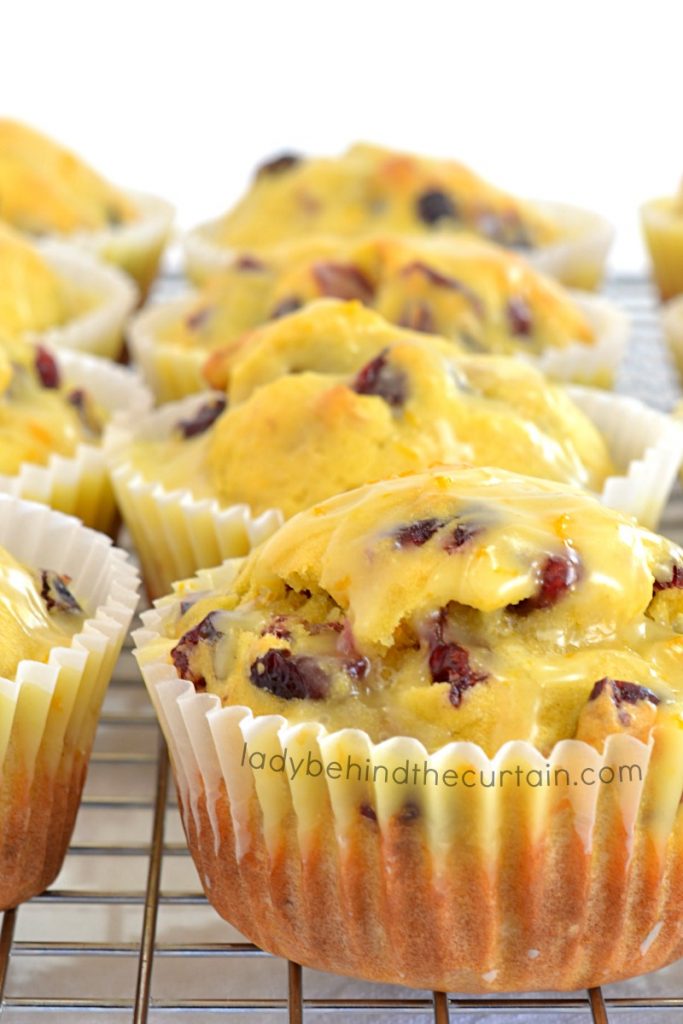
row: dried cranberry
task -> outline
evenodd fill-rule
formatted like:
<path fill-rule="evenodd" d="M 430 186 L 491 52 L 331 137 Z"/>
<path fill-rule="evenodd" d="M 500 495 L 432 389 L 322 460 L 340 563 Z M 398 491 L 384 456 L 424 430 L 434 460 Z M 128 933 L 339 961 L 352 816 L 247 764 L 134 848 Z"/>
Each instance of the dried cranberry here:
<path fill-rule="evenodd" d="M 287 625 L 287 617 L 284 615 L 275 615 L 271 620 L 264 628 L 261 635 L 272 635 L 285 640 L 291 640 L 292 636 L 291 632 Z"/>
<path fill-rule="evenodd" d="M 211 427 L 218 417 L 222 414 L 226 407 L 226 399 L 221 397 L 215 399 L 200 406 L 192 419 L 180 421 L 177 426 L 183 437 L 187 439 L 201 434 Z"/>
<path fill-rule="evenodd" d="M 536 594 L 513 605 L 508 606 L 509 610 L 519 615 L 526 615 L 534 611 L 551 607 L 559 600 L 577 583 L 580 573 L 580 561 L 575 552 L 567 548 L 567 555 L 547 557 L 540 571 L 540 585 Z"/>
<path fill-rule="evenodd" d="M 35 357 L 35 369 L 43 387 L 47 389 L 55 389 L 59 387 L 60 383 L 60 374 L 58 365 L 51 353 L 41 346 L 37 346 Z"/>
<path fill-rule="evenodd" d="M 256 170 L 257 177 L 263 175 L 277 174 L 290 169 L 298 165 L 303 158 L 297 153 L 289 151 L 281 153 L 260 164 Z"/>
<path fill-rule="evenodd" d="M 197 330 L 203 327 L 210 317 L 212 311 L 211 307 L 206 306 L 196 310 L 189 314 L 185 319 L 185 325 L 190 330 Z"/>
<path fill-rule="evenodd" d="M 250 680 L 253 685 L 266 690 L 283 699 L 304 699 L 319 700 L 326 697 L 329 687 L 329 678 L 313 658 L 306 656 L 293 656 L 291 650 L 271 648 L 266 654 L 257 658 L 250 668 Z"/>
<path fill-rule="evenodd" d="M 358 680 L 364 679 L 367 675 L 370 669 L 370 663 L 368 658 L 364 657 L 360 657 L 352 661 L 346 663 L 344 667 L 347 674 L 352 678 Z"/>
<path fill-rule="evenodd" d="M 618 708 L 624 703 L 635 704 L 641 701 L 648 701 L 654 705 L 658 705 L 661 701 L 654 692 L 644 686 L 631 682 L 613 679 L 609 677 L 604 677 L 595 683 L 588 700 L 595 700 L 607 689 L 612 700 Z"/>
<path fill-rule="evenodd" d="M 456 708 L 461 704 L 463 693 L 468 689 L 479 683 L 483 682 L 488 678 L 488 674 L 473 668 L 470 664 L 468 651 L 457 643 L 451 642 L 439 642 L 432 648 L 429 658 L 429 666 L 433 682 L 437 683 L 446 682 L 450 684 L 449 700 Z"/>
<path fill-rule="evenodd" d="M 533 321 L 532 312 L 526 300 L 520 296 L 516 296 L 509 299 L 506 305 L 506 314 L 510 330 L 513 335 L 519 337 L 529 337 L 533 331 Z"/>
<path fill-rule="evenodd" d="M 312 266 L 312 274 L 323 295 L 344 300 L 358 300 L 368 306 L 374 298 L 374 284 L 361 269 L 351 264 L 317 262 Z"/>
<path fill-rule="evenodd" d="M 416 203 L 418 216 L 425 224 L 432 225 L 443 219 L 457 219 L 458 215 L 455 203 L 447 193 L 437 189 L 424 191 L 418 198 Z"/>
<path fill-rule="evenodd" d="M 295 312 L 299 310 L 303 304 L 296 296 L 290 296 L 284 298 L 275 306 L 270 315 L 270 319 L 277 319 Z"/>
<path fill-rule="evenodd" d="M 459 293 L 468 301 L 478 315 L 483 315 L 484 307 L 478 296 L 466 285 L 460 281 L 441 272 L 421 261 L 413 261 L 402 268 L 401 274 L 405 276 L 418 272 L 427 279 L 433 285 Z"/>
<path fill-rule="evenodd" d="M 683 566 L 672 565 L 672 574 L 669 580 L 663 581 L 655 580 L 653 587 L 653 595 L 664 590 L 671 589 L 679 589 L 683 588 Z"/>
<path fill-rule="evenodd" d="M 399 320 L 399 326 L 416 331 L 424 333 L 437 333 L 437 324 L 430 306 L 425 302 L 409 302 L 404 307 Z"/>
<path fill-rule="evenodd" d="M 433 517 L 416 521 L 405 526 L 400 527 L 394 532 L 395 546 L 399 548 L 409 546 L 421 547 L 440 529 L 446 524 L 447 520 L 440 519 Z"/>
<path fill-rule="evenodd" d="M 241 271 L 261 271 L 265 269 L 265 264 L 254 256 L 247 253 L 239 256 L 235 263 L 235 268 Z"/>
<path fill-rule="evenodd" d="M 377 814 L 374 808 L 370 805 L 366 803 L 362 803 L 359 809 L 361 815 L 372 821 L 377 822 Z"/>
<path fill-rule="evenodd" d="M 179 676 L 193 683 L 198 692 L 206 690 L 206 679 L 200 674 L 195 672 L 190 665 L 190 660 L 193 652 L 200 643 L 215 645 L 222 636 L 222 632 L 217 629 L 214 623 L 216 612 L 211 612 L 194 627 L 185 633 L 171 651 L 171 658 Z"/>
<path fill-rule="evenodd" d="M 43 569 L 40 573 L 41 583 L 41 596 L 49 613 L 53 611 L 72 613 L 76 612 L 81 613 L 83 610 L 78 602 L 69 589 L 68 584 L 72 581 L 69 576 L 59 574 L 52 570 Z"/>
<path fill-rule="evenodd" d="M 353 390 L 362 395 L 375 395 L 382 398 L 389 405 L 394 408 L 402 406 L 407 398 L 407 379 L 403 371 L 389 364 L 387 349 L 360 370 L 351 386 Z"/>
<path fill-rule="evenodd" d="M 450 554 L 459 549 L 480 533 L 482 532 L 482 527 L 478 526 L 473 523 L 459 523 L 452 532 L 443 545 L 443 549 Z"/>
<path fill-rule="evenodd" d="M 421 814 L 420 808 L 415 802 L 407 802 L 396 815 L 397 822 L 405 823 L 409 823 L 418 819 Z"/>

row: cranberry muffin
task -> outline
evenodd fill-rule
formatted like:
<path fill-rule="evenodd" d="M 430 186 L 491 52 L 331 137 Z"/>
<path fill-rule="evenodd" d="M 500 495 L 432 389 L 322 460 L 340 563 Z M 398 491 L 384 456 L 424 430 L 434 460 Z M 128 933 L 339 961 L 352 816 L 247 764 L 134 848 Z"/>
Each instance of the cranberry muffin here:
<path fill-rule="evenodd" d="M 224 217 L 201 226 L 188 239 L 187 254 L 189 275 L 197 281 L 232 259 L 229 253 L 246 248 L 260 249 L 284 241 L 325 234 L 354 239 L 376 232 L 448 236 L 468 231 L 501 245 L 523 250 L 561 280 L 576 287 L 596 287 L 612 233 L 600 217 L 559 205 L 526 202 L 492 185 L 459 162 L 419 156 L 361 143 L 335 158 L 306 158 L 286 153 L 261 165 L 245 194 Z"/>
<path fill-rule="evenodd" d="M 644 237 L 650 257 L 654 281 L 663 302 L 683 293 L 683 180 L 676 196 L 653 199 L 644 204 L 641 209 L 641 220 Z"/>
<path fill-rule="evenodd" d="M 683 551 L 576 489 L 494 469 L 439 469 L 375 484 L 324 501 L 292 519 L 247 558 L 184 583 L 145 618 L 137 655 L 171 749 L 188 840 L 207 894 L 218 912 L 263 948 L 309 967 L 422 988 L 472 992 L 585 988 L 658 968 L 680 956 L 683 849 L 683 658 Z"/>

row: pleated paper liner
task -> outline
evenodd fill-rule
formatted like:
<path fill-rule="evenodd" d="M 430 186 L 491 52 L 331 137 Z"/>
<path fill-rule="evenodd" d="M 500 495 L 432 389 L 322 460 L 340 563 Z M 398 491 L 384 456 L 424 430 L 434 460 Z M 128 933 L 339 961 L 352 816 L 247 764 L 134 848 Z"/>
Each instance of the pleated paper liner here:
<path fill-rule="evenodd" d="M 118 522 L 118 512 L 106 460 L 101 445 L 83 442 L 72 456 L 52 455 L 48 463 L 42 466 L 27 462 L 23 463 L 18 474 L 0 477 L 0 493 L 9 494 L 48 505 L 57 510 L 78 517 L 89 527 L 112 535 Z M 115 365 L 110 362 L 63 349 L 50 349 L 63 375 L 75 387 L 84 387 L 99 405 L 115 418 L 121 416 L 126 422 L 135 422 L 151 408 L 152 397 L 136 372 Z"/>
<path fill-rule="evenodd" d="M 138 291 L 134 284 L 124 275 L 74 247 L 60 242 L 47 241 L 40 244 L 40 252 L 60 278 L 68 295 L 76 304 L 83 305 L 83 310 L 66 323 L 30 335 L 30 340 L 116 360 L 120 358 L 123 349 L 126 321 L 137 303 Z"/>
<path fill-rule="evenodd" d="M 162 253 L 170 237 L 175 210 L 171 204 L 158 197 L 135 191 L 128 191 L 127 195 L 142 214 L 139 220 L 96 231 L 82 232 L 69 236 L 69 242 L 95 255 L 100 259 L 112 264 L 129 275 L 137 283 L 143 301 L 157 274 Z"/>
<path fill-rule="evenodd" d="M 425 989 L 478 992 L 585 988 L 654 970 L 683 955 L 683 731 L 675 726 L 656 727 L 648 745 L 624 735 L 610 736 L 602 753 L 576 739 L 560 742 L 547 757 L 527 742 L 508 743 L 489 759 L 477 745 L 456 741 L 431 754 L 415 739 L 398 737 L 375 745 L 363 731 L 346 729 L 330 734 L 319 724 L 290 725 L 281 716 L 256 716 L 246 707 L 222 707 L 217 696 L 196 693 L 190 682 L 179 679 L 168 657 L 175 641 L 162 638 L 165 620 L 183 594 L 226 585 L 240 563 L 232 562 L 176 587 L 176 594 L 143 615 L 144 628 L 135 633 L 136 654 L 170 751 L 188 843 L 209 901 L 222 916 L 264 949 L 316 969 Z"/>
<path fill-rule="evenodd" d="M 48 568 L 71 577 L 71 588 L 89 615 L 80 633 L 74 636 L 69 647 L 53 648 L 46 663 L 22 660 L 13 679 L 0 678 L 0 910 L 4 910 L 44 890 L 56 878 L 66 851 L 80 800 L 101 703 L 137 603 L 138 577 L 123 552 L 111 546 L 109 539 L 83 527 L 78 521 L 37 505 L 0 494 L 0 545 L 29 568 Z"/>
<path fill-rule="evenodd" d="M 159 332 L 182 317 L 190 309 L 196 293 L 190 294 L 143 311 L 130 322 L 128 338 L 132 354 L 159 403 L 176 400 L 207 389 L 208 385 L 201 370 L 211 352 L 209 348 L 185 346 L 159 340 Z M 612 386 L 628 340 L 630 326 L 628 317 L 609 300 L 572 292 L 573 299 L 587 317 L 596 332 L 596 341 L 592 346 L 577 342 L 564 348 L 549 348 L 539 357 L 524 357 L 553 379 L 608 388 Z"/>
<path fill-rule="evenodd" d="M 590 291 L 598 289 L 604 275 L 607 258 L 614 236 L 614 229 L 608 221 L 598 214 L 566 203 L 533 200 L 533 205 L 562 228 L 567 237 L 548 246 L 522 253 L 529 262 L 539 270 L 549 274 L 568 287 Z M 216 240 L 223 220 L 218 217 L 199 225 L 185 235 L 184 242 L 186 272 L 190 280 L 196 284 L 201 284 L 214 274 L 228 267 L 234 259 L 234 250 Z"/>
<path fill-rule="evenodd" d="M 133 538 L 140 558 L 148 594 L 153 598 L 169 592 L 172 583 L 220 561 L 246 554 L 250 548 L 270 535 L 282 522 L 282 513 L 274 508 L 254 517 L 246 504 L 222 507 L 214 500 L 196 500 L 188 487 L 172 491 L 142 476 L 129 461 L 130 446 L 138 439 L 161 440 L 169 435 L 180 420 L 191 419 L 202 404 L 219 393 L 207 392 L 162 406 L 128 425 L 118 421 L 111 424 L 105 435 L 104 446 L 118 505 Z M 655 526 L 671 491 L 683 454 L 683 428 L 671 418 L 655 412 L 636 400 L 579 387 L 571 389 L 572 397 L 604 434 L 619 472 L 606 480 L 600 498 L 611 507 L 640 518 L 645 525 Z"/>

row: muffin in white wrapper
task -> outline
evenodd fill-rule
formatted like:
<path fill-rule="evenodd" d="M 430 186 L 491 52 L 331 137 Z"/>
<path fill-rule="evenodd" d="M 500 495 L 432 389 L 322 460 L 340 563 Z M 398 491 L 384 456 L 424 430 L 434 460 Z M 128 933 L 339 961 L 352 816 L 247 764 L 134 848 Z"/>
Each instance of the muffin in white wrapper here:
<path fill-rule="evenodd" d="M 67 322 L 30 335 L 31 340 L 116 360 L 122 356 L 126 321 L 138 302 L 137 287 L 125 275 L 66 243 L 49 241 L 41 243 L 39 250 L 63 283 L 67 297 L 83 309 Z"/>
<path fill-rule="evenodd" d="M 668 301 L 663 308 L 662 315 L 662 324 L 666 340 L 675 362 L 681 380 L 683 380 L 683 297 Z"/>
<path fill-rule="evenodd" d="M 223 706 L 217 695 L 197 691 L 171 664 L 167 624 L 180 601 L 227 586 L 242 564 L 236 560 L 177 585 L 174 594 L 143 615 L 144 627 L 134 634 L 137 658 L 169 748 L 189 847 L 210 904 L 254 943 L 311 968 L 424 989 L 473 992 L 585 988 L 658 968 L 683 954 L 680 921 L 683 869 L 683 824 L 679 803 L 683 780 L 683 733 L 670 728 L 654 728 L 648 744 L 626 734 L 610 736 L 602 752 L 585 742 L 567 738 L 544 755 L 528 741 L 507 742 L 490 758 L 474 742 L 451 742 L 430 754 L 418 740 L 399 736 L 376 744 L 359 728 L 329 732 L 317 722 L 293 724 L 278 715 L 259 715 L 243 705 Z M 537 782 L 519 786 L 464 785 L 464 779 L 513 777 L 520 771 Z M 539 778 L 598 779 L 598 784 L 541 785 Z M 288 758 L 312 768 L 295 773 L 287 768 Z"/>
<path fill-rule="evenodd" d="M 565 203 L 546 201 L 533 201 L 532 205 L 551 221 L 560 227 L 564 237 L 549 245 L 523 252 L 524 256 L 538 269 L 551 275 L 568 287 L 591 291 L 599 287 L 604 275 L 608 255 L 614 236 L 614 230 L 611 224 L 599 214 Z M 194 283 L 201 284 L 218 272 L 230 266 L 235 257 L 234 251 L 217 240 L 222 224 L 221 218 L 216 218 L 199 225 L 185 235 L 183 241 L 187 276 Z"/>
<path fill-rule="evenodd" d="M 128 341 L 133 359 L 142 372 L 158 403 L 173 401 L 209 388 L 202 370 L 213 350 L 202 347 L 192 347 L 158 339 L 159 332 L 175 323 L 191 310 L 196 300 L 196 291 L 181 297 L 146 309 L 134 317 L 128 326 Z M 628 342 L 630 323 L 628 316 L 613 303 L 600 297 L 574 292 L 572 297 L 595 331 L 596 343 L 588 345 L 578 341 L 565 347 L 547 348 L 541 356 L 523 356 L 554 380 L 611 388 Z"/>
<path fill-rule="evenodd" d="M 69 241 L 125 272 L 134 280 L 139 290 L 141 298 L 145 298 L 156 276 L 163 251 L 170 237 L 175 211 L 170 203 L 158 197 L 135 191 L 125 191 L 127 196 L 140 213 L 140 219 L 97 231 L 77 232 L 69 236 Z"/>
<path fill-rule="evenodd" d="M 277 507 L 254 516 L 246 503 L 222 508 L 216 500 L 195 500 L 189 487 L 170 491 L 161 484 L 144 478 L 130 460 L 130 449 L 136 440 L 162 440 L 170 436 L 179 421 L 190 420 L 204 404 L 222 396 L 217 392 L 207 392 L 165 405 L 144 415 L 133 425 L 115 420 L 107 429 L 104 440 L 105 455 L 109 463 L 116 500 L 139 553 L 147 592 L 153 599 L 169 592 L 172 583 L 222 560 L 243 555 L 279 527 L 284 519 Z M 571 388 L 571 396 L 603 434 L 619 473 L 605 480 L 600 498 L 605 504 L 640 518 L 644 525 L 655 526 L 667 501 L 683 456 L 683 430 L 674 420 L 643 405 L 639 401 L 587 388 Z"/>
<path fill-rule="evenodd" d="M 0 492 L 48 505 L 57 510 L 81 519 L 89 527 L 113 536 L 119 518 L 106 460 L 100 443 L 81 443 L 72 456 L 53 454 L 46 465 L 24 462 L 19 472 L 12 476 L 0 475 Z M 64 378 L 74 387 L 83 387 L 94 400 L 111 418 L 111 422 L 121 416 L 125 422 L 135 422 L 151 408 L 152 397 L 137 373 L 104 360 L 63 349 L 52 348 L 51 352 Z"/>
<path fill-rule="evenodd" d="M 71 639 L 70 646 L 51 648 L 47 662 L 21 660 L 13 678 L 0 678 L 0 786 L 3 811 L 0 832 L 0 909 L 7 909 L 44 890 L 59 872 L 74 824 L 102 700 L 137 604 L 138 576 L 123 552 L 111 546 L 109 539 L 86 528 L 76 520 L 35 504 L 0 494 L 0 545 L 25 567 L 38 571 L 48 569 L 69 578 L 69 586 L 86 614 L 82 627 Z"/>

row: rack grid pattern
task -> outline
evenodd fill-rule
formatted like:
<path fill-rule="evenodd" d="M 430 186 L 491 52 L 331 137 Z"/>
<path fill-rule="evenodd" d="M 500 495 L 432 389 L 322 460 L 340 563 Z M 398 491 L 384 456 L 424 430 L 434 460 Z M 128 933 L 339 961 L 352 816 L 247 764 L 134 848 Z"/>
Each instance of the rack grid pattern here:
<path fill-rule="evenodd" d="M 54 887 L 26 905 L 4 914 L 0 931 L 0 1016 L 3 1024 L 27 1024 L 46 1020 L 74 1024 L 94 1019 L 159 1024 L 239 1019 L 245 1022 L 288 1021 L 292 1024 L 316 1024 L 328 1021 L 385 1024 L 397 1020 L 418 1024 L 470 1021 L 493 1024 L 512 1021 L 550 1024 L 560 1019 L 575 1024 L 616 1024 L 627 1019 L 642 1024 L 665 1024 L 683 1020 L 683 966 L 675 965 L 644 980 L 574 994 L 470 997 L 411 991 L 322 975 L 268 955 L 246 941 L 216 916 L 203 896 L 183 838 L 165 750 L 131 654 L 125 650 L 105 704 L 81 811 L 65 866 Z M 649 287 L 637 278 L 611 280 L 608 291 L 633 317 L 634 341 L 618 387 L 663 409 L 670 408 L 679 395 L 677 382 L 664 348 Z M 683 495 L 674 495 L 662 531 L 683 541 Z M 162 283 L 164 293 L 176 291 L 179 283 L 173 277 Z"/>

